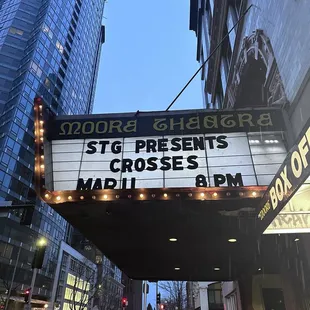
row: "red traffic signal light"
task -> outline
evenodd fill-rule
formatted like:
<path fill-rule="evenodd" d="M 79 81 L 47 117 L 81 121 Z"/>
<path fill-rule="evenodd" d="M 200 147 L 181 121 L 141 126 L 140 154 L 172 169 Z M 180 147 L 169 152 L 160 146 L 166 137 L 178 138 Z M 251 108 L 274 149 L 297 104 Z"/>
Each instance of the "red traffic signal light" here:
<path fill-rule="evenodd" d="M 122 307 L 127 307 L 128 306 L 128 302 L 127 298 L 123 297 L 125 298 L 122 298 Z"/>
<path fill-rule="evenodd" d="M 28 303 L 29 299 L 30 289 L 28 289 L 24 292 L 25 294 L 24 299 L 25 303 Z"/>

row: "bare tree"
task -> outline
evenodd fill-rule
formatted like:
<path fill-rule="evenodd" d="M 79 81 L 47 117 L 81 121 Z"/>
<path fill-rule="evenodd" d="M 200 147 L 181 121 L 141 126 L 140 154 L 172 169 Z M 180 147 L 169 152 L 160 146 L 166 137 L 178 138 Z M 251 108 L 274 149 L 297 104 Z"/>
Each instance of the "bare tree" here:
<path fill-rule="evenodd" d="M 97 270 L 92 269 L 87 263 L 87 258 L 82 262 L 77 262 L 76 267 L 76 271 L 75 275 L 69 275 L 71 278 L 71 282 L 72 288 L 67 288 L 70 293 L 70 298 L 71 302 L 70 302 L 69 306 L 71 310 L 79 310 L 88 309 L 92 303 L 92 302 L 95 297 L 98 290 L 97 279 Z"/>
<path fill-rule="evenodd" d="M 94 306 L 99 310 L 119 310 L 121 305 L 121 301 L 122 293 L 121 289 L 113 278 L 107 275 L 102 277 L 98 276 L 97 270 L 91 269 L 87 264 L 87 258 L 85 261 L 79 264 L 78 270 L 75 274 L 70 276 L 74 279 L 74 282 L 71 289 L 70 300 L 71 300 L 70 307 L 71 310 L 84 310 L 88 309 L 94 302 Z"/>
<path fill-rule="evenodd" d="M 12 276 L 11 269 L 6 266 L 8 265 L 0 264 L 0 305 L 3 306 L 5 305 L 7 297 L 11 284 L 11 278 Z M 16 291 L 20 286 L 20 283 L 16 283 L 16 284 L 12 286 L 12 292 Z M 18 274 L 20 270 L 18 268 L 15 275 L 15 278 Z"/>
<path fill-rule="evenodd" d="M 166 307 L 167 310 L 185 310 L 186 308 L 186 282 L 184 281 L 167 281 L 159 283 L 159 287 L 164 291 L 166 295 L 165 299 Z"/>
<path fill-rule="evenodd" d="M 115 280 L 111 277 L 107 275 L 106 274 L 103 278 L 101 285 L 99 285 L 100 289 L 98 292 L 98 303 L 97 305 L 99 310 L 116 310 L 120 309 L 121 305 L 122 292 Z"/>

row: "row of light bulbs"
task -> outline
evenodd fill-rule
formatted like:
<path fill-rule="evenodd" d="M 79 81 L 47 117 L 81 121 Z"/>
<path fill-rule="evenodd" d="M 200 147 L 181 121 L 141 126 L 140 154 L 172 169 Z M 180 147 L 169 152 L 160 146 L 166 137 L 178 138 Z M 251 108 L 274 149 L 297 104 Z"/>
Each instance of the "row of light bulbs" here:
<path fill-rule="evenodd" d="M 53 194 L 47 193 L 43 196 L 48 200 L 49 200 L 53 198 Z M 55 198 L 56 201 L 60 202 L 64 197 L 65 196 L 57 195 Z M 99 200 L 108 200 L 109 196 L 106 194 L 104 194 L 101 199 L 99 196 Z M 138 198 L 142 199 L 146 198 L 146 194 L 142 193 L 140 193 Z M 206 197 L 206 193 L 200 193 L 199 196 L 202 199 Z M 254 190 L 251 194 L 252 197 L 257 197 L 257 192 Z M 210 195 L 215 198 L 218 196 L 218 192 L 214 192 Z M 73 197 L 71 195 L 67 196 L 67 201 L 72 201 Z M 96 200 L 97 200 L 98 197 L 96 195 L 92 195 L 91 199 Z M 169 194 L 165 193 L 162 195 L 164 198 L 168 198 Z M 86 196 L 81 195 L 79 198 L 80 200 L 84 200 Z M 232 194 L 228 191 L 225 195 L 229 197 Z M 240 192 L 239 195 L 240 197 L 244 196 L 244 192 Z M 153 198 L 157 198 L 155 194 L 151 194 L 152 199 Z M 188 197 L 192 197 L 193 195 L 192 193 L 188 193 Z M 127 197 L 131 200 L 132 196 L 130 193 Z M 120 195 L 115 195 L 115 198 L 118 199 L 120 198 Z M 174 195 L 177 197 L 181 197 L 179 193 L 178 193 Z"/>
<path fill-rule="evenodd" d="M 278 144 L 279 142 L 279 140 L 275 140 L 277 139 L 273 140 L 264 140 L 264 143 L 269 144 Z M 263 142 L 259 140 L 249 140 L 250 144 L 259 144 Z"/>
<path fill-rule="evenodd" d="M 43 129 L 44 122 L 41 118 L 39 121 L 39 129 L 35 127 L 35 135 L 36 137 L 35 142 L 37 142 L 36 139 L 39 139 L 43 144 L 44 139 L 44 135 L 43 137 L 44 131 L 44 127 Z M 40 171 L 43 175 L 45 167 L 44 162 L 44 155 L 42 154 L 38 157 L 41 159 L 39 165 Z M 42 111 L 43 107 L 42 104 L 39 104 L 39 114 L 42 118 Z M 36 99 L 40 102 L 41 102 L 40 98 Z M 37 161 L 37 158 L 34 159 Z M 43 146 L 42 149 L 43 151 Z M 39 131 L 39 135 L 38 133 Z"/>

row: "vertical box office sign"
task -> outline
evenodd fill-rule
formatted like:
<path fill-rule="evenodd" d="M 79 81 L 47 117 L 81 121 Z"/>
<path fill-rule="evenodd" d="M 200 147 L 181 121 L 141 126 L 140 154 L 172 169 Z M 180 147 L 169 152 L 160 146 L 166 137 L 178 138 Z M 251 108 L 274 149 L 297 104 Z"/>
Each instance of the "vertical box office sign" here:
<path fill-rule="evenodd" d="M 281 111 L 273 109 L 266 109 L 217 112 L 202 110 L 191 110 L 187 111 L 77 116 L 45 117 L 46 112 L 41 100 L 36 103 L 36 142 L 37 148 L 36 173 L 41 195 L 56 202 L 64 198 L 58 195 L 66 190 L 70 201 L 76 193 L 101 193 L 105 192 L 144 189 L 204 189 L 218 187 L 240 187 L 268 185 L 286 155 L 282 133 L 284 128 Z"/>

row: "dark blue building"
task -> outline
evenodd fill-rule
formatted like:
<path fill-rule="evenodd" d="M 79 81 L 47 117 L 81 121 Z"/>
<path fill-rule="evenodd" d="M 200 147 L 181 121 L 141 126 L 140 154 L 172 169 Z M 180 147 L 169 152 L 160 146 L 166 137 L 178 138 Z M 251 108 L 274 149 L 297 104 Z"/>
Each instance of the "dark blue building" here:
<path fill-rule="evenodd" d="M 35 298 L 49 300 L 58 252 L 59 241 L 66 238 L 68 227 L 67 222 L 49 207 L 39 202 L 34 192 L 33 177 L 34 164 L 33 103 L 35 96 L 41 95 L 46 103 L 56 114 L 86 114 L 92 111 L 101 46 L 104 41 L 104 29 L 102 21 L 105 0 L 0 0 L 0 169 L 0 201 L 11 201 L 15 204 L 33 201 L 38 205 L 30 228 L 19 226 L 18 213 L 0 214 L 0 295 L 7 291 L 7 285 L 14 267 L 17 263 L 15 292 L 16 296 L 30 285 L 31 277 L 31 264 L 35 242 L 39 235 L 46 236 L 49 244 L 43 268 L 38 275 L 34 292 Z M 21 249 L 19 261 L 16 262 L 19 247 Z"/>

